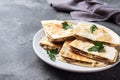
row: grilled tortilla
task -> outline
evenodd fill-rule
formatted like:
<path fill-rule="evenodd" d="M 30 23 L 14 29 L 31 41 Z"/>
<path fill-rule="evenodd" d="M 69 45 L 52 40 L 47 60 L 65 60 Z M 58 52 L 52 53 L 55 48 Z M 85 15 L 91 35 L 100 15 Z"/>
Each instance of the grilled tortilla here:
<path fill-rule="evenodd" d="M 101 66 L 105 66 L 105 64 L 101 62 L 96 61 L 83 56 L 79 54 L 73 53 L 71 50 L 69 45 L 71 41 L 65 41 L 59 53 L 60 55 L 59 60 L 65 62 L 77 65 L 85 66 L 90 67 L 96 67 Z"/>
<path fill-rule="evenodd" d="M 77 39 L 73 41 L 70 43 L 70 46 L 73 52 L 78 53 L 89 58 L 100 61 L 107 63 L 112 63 L 116 62 L 118 54 L 118 51 L 113 47 L 109 47 L 111 46 L 104 45 L 104 51 L 99 52 L 97 51 L 88 51 L 88 49 L 92 47 L 93 45 L 94 47 L 94 44 L 86 41 L 78 40 Z"/>
<path fill-rule="evenodd" d="M 78 39 L 85 38 L 86 38 L 93 41 L 99 41 L 107 43 L 111 45 L 112 46 L 119 46 L 120 44 L 120 38 L 116 33 L 109 29 L 105 27 L 100 25 L 87 22 L 78 22 L 76 29 L 75 37 Z M 94 30 L 92 33 L 90 28 L 94 25 L 98 28 L 96 30 L 95 28 L 95 32 Z"/>
<path fill-rule="evenodd" d="M 44 20 L 46 21 L 41 21 L 41 23 L 45 32 L 46 35 L 50 41 L 55 42 L 64 42 L 66 40 L 74 39 L 73 35 L 74 33 L 74 29 L 73 28 L 71 29 L 64 29 L 62 25 L 62 22 L 64 21 L 52 20 Z M 75 27 L 72 23 L 68 22 L 68 24 L 72 24 L 73 27 Z"/>
<path fill-rule="evenodd" d="M 50 41 L 49 41 L 47 37 L 45 37 L 40 40 L 40 44 L 44 49 L 49 50 L 54 49 L 58 49 L 59 52 L 62 46 L 61 44 L 54 43 Z"/>

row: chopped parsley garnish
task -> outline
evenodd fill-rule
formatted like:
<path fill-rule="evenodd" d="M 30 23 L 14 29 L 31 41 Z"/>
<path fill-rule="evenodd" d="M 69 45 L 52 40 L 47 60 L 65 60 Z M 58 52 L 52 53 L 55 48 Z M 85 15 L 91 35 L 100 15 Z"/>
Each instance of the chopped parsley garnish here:
<path fill-rule="evenodd" d="M 91 33 L 92 33 L 97 29 L 98 29 L 96 25 L 92 25 L 90 28 Z"/>
<path fill-rule="evenodd" d="M 104 48 L 103 43 L 98 41 L 96 41 L 92 43 L 95 45 L 87 50 L 89 51 L 96 51 L 101 52 Z"/>
<path fill-rule="evenodd" d="M 50 49 L 52 50 L 47 50 L 47 53 L 52 61 L 55 61 L 56 60 L 55 55 L 58 54 L 58 49 Z"/>
<path fill-rule="evenodd" d="M 62 25 L 65 30 L 68 29 L 73 28 L 73 26 L 68 24 L 67 22 L 63 22 Z"/>

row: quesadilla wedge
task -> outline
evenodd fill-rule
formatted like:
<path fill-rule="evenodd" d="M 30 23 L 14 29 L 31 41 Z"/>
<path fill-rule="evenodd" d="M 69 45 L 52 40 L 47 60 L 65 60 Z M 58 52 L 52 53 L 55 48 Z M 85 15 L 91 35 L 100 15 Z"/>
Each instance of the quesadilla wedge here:
<path fill-rule="evenodd" d="M 96 61 L 83 56 L 79 54 L 73 53 L 71 50 L 69 45 L 71 41 L 65 41 L 59 53 L 60 56 L 59 59 L 61 61 L 73 64 L 82 66 L 91 67 L 105 66 L 107 64 L 105 64 L 101 62 Z"/>
<path fill-rule="evenodd" d="M 75 37 L 78 39 L 84 38 L 94 41 L 99 41 L 110 44 L 112 46 L 119 46 L 120 44 L 120 39 L 119 35 L 118 35 L 114 32 L 111 30 L 105 27 L 100 25 L 87 22 L 78 22 L 76 29 Z"/>
<path fill-rule="evenodd" d="M 41 23 L 42 25 L 46 35 L 50 41 L 55 42 L 64 42 L 66 40 L 74 39 L 73 35 L 74 33 L 74 29 L 73 28 L 75 27 L 72 23 L 64 21 L 54 20 L 44 20 L 46 21 L 41 21 Z"/>
<path fill-rule="evenodd" d="M 86 41 L 78 40 L 77 39 L 73 41 L 70 43 L 70 46 L 73 52 L 78 53 L 89 58 L 100 61 L 106 63 L 113 63 L 117 61 L 118 53 L 118 52 L 114 47 L 106 46 L 108 45 L 103 45 L 104 47 L 102 51 L 98 51 L 97 52 L 97 48 L 99 50 L 100 47 L 98 46 L 94 46 L 94 44 Z M 89 51 L 90 49 L 91 47 L 93 50 L 94 51 Z M 98 42 L 97 44 L 99 44 Z"/>
<path fill-rule="evenodd" d="M 50 41 L 49 41 L 47 37 L 43 37 L 40 41 L 40 44 L 44 49 L 49 50 L 54 49 L 58 49 L 59 52 L 62 46 L 61 44 L 54 43 Z"/>

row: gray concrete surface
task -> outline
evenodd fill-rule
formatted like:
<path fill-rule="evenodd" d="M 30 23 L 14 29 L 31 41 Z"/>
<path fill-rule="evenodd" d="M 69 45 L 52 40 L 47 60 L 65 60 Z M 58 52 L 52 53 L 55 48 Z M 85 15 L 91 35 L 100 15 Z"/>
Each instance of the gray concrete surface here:
<path fill-rule="evenodd" d="M 82 73 L 75 73 L 63 71 L 52 67 L 48 65 L 39 59 L 34 52 L 32 46 L 32 40 L 35 33 L 41 28 L 40 21 L 40 20 L 51 19 L 71 19 L 70 15 L 67 13 L 58 12 L 56 11 L 47 4 L 46 0 L 0 0 L 0 80 L 120 80 L 120 64 L 112 68 L 101 72 L 93 73 L 88 73 L 84 74 Z M 110 28 L 116 32 L 120 35 L 120 26 L 116 25 L 112 23 L 106 22 L 98 22 L 96 23 L 102 24 Z M 120 7 L 120 1 L 118 0 L 103 0 L 116 7 Z"/>

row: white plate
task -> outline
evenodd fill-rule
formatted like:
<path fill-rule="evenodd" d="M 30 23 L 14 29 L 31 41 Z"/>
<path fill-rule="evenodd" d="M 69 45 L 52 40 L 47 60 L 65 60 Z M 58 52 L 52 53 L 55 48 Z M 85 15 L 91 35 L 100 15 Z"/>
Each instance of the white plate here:
<path fill-rule="evenodd" d="M 68 71 L 75 72 L 79 72 L 83 73 L 94 72 L 102 71 L 110 68 L 114 66 L 120 62 L 120 56 L 120 54 L 118 59 L 119 59 L 116 63 L 115 63 L 111 65 L 109 65 L 105 67 L 96 67 L 92 68 L 79 66 L 66 63 L 56 60 L 55 62 L 51 61 L 49 57 L 46 52 L 47 51 L 43 49 L 39 44 L 40 39 L 42 39 L 45 35 L 43 29 L 40 29 L 40 31 L 38 31 L 35 35 L 33 39 L 33 48 L 38 57 L 45 62 L 50 65 L 57 68 Z"/>

